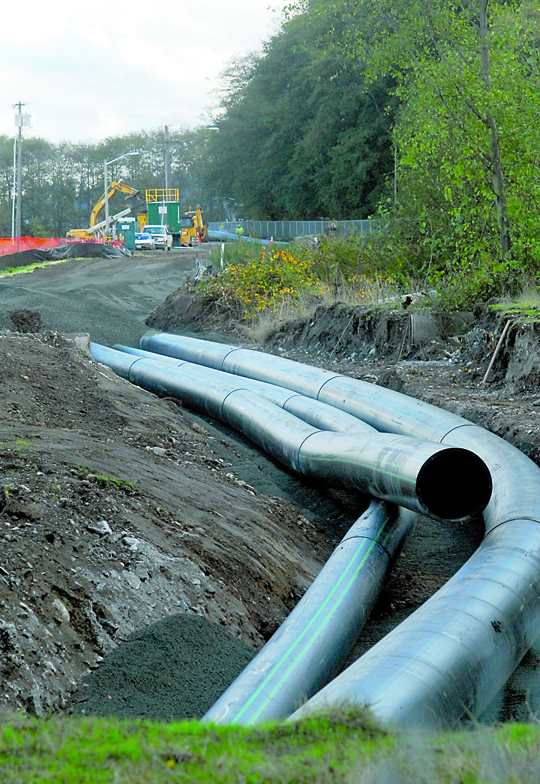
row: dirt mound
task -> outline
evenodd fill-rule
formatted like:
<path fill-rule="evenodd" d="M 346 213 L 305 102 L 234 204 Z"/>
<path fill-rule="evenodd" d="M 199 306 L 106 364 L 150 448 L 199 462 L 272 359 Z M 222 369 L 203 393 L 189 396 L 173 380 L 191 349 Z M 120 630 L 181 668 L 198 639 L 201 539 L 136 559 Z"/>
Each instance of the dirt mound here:
<path fill-rule="evenodd" d="M 213 333 L 246 339 L 247 331 L 243 326 L 234 312 L 213 298 L 200 299 L 194 296 L 192 286 L 190 284 L 181 286 L 169 294 L 163 302 L 149 314 L 145 321 L 148 326 L 160 331 L 189 333 L 206 335 Z"/>
<path fill-rule="evenodd" d="M 170 616 L 133 634 L 107 657 L 98 670 L 85 678 L 73 700 L 73 711 L 78 713 L 125 718 L 145 718 L 158 721 L 177 721 L 201 718 L 255 655 L 255 651 L 238 640 L 221 628 L 199 617 L 184 614 Z"/>
<path fill-rule="evenodd" d="M 44 250 L 39 249 L 27 250 L 0 257 L 0 270 L 14 269 L 45 261 L 61 260 L 71 258 L 118 258 L 131 255 L 131 251 L 112 245 L 106 245 L 98 243 L 75 243 Z"/>
<path fill-rule="evenodd" d="M 292 504 L 274 496 L 280 491 L 271 477 L 282 478 L 272 463 L 217 431 L 213 434 L 171 401 L 159 399 L 126 383 L 76 349 L 73 341 L 53 332 L 29 335 L 0 331 L 0 541 L 3 550 L 0 568 L 0 707 L 41 713 L 63 707 L 84 676 L 96 668 L 133 633 L 172 615 L 184 614 L 182 654 L 196 665 L 201 656 L 201 620 L 208 626 L 205 665 L 231 682 L 245 661 L 246 646 L 257 649 L 279 625 L 321 567 L 331 547 L 317 527 Z M 305 496 L 328 517 L 342 518 L 344 508 L 324 501 L 308 488 Z M 221 627 L 245 646 L 228 643 L 232 658 L 223 659 L 220 631 L 212 633 L 212 625 Z M 247 483 L 263 477 L 273 497 L 261 495 Z M 195 715 L 199 691 L 181 699 Z M 178 673 L 187 693 L 193 686 L 186 673 Z M 140 716 L 150 696 L 141 693 Z M 140 645 L 142 669 L 148 653 Z"/>
<path fill-rule="evenodd" d="M 36 333 L 41 331 L 43 327 L 43 324 L 41 316 L 39 312 L 25 308 L 7 312 L 17 332 L 26 333 Z"/>

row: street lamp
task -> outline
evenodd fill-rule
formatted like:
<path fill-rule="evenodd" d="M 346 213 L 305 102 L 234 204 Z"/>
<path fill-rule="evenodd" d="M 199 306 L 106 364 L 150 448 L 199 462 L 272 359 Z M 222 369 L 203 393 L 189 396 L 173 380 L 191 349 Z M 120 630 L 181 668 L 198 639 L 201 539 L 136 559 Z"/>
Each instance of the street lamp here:
<path fill-rule="evenodd" d="M 108 165 L 126 157 L 137 155 L 140 154 L 136 151 L 131 151 L 108 161 L 104 161 L 104 186 L 105 208 L 105 239 L 108 235 L 109 229 L 109 212 L 108 181 L 108 174 L 107 169 Z"/>

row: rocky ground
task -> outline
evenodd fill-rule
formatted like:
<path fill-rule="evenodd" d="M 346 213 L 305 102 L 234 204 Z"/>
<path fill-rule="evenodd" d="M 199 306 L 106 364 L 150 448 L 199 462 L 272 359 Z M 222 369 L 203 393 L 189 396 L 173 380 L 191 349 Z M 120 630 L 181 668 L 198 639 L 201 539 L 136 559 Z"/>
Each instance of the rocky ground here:
<path fill-rule="evenodd" d="M 230 322 L 212 306 L 194 307 L 182 284 L 193 277 L 197 251 L 188 249 L 167 254 L 137 254 L 131 259 L 70 261 L 25 275 L 0 279 L 0 589 L 0 706 L 41 714 L 54 709 L 157 718 L 200 717 L 272 633 L 308 586 L 343 533 L 362 510 L 365 499 L 358 495 L 306 486 L 225 427 L 184 410 L 177 403 L 134 388 L 91 360 L 85 349 L 85 332 L 98 342 L 135 344 L 149 323 L 156 328 L 211 335 L 222 334 L 238 343 L 253 344 L 241 326 Z M 482 380 L 502 329 L 500 319 L 484 308 L 451 319 L 398 307 L 379 314 L 339 304 L 293 323 L 275 327 L 260 348 L 391 387 L 459 413 L 514 443 L 538 463 L 540 452 L 540 396 L 537 390 L 538 342 L 535 318 L 515 316 L 486 384 Z M 405 549 L 354 655 L 361 653 L 438 589 L 474 550 L 483 535 L 481 525 L 449 530 L 426 521 Z M 534 650 L 507 689 L 511 698 L 497 718 L 535 706 L 525 675 L 537 671 Z"/>

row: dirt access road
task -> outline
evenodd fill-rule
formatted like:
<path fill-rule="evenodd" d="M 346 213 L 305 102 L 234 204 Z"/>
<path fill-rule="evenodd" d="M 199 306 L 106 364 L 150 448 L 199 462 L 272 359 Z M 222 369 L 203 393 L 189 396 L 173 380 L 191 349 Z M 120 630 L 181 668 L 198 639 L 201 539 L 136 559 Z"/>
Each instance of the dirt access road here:
<path fill-rule="evenodd" d="M 71 261 L 0 280 L 0 463 L 0 536 L 3 558 L 0 567 L 0 705 L 41 714 L 52 709 L 165 719 L 201 716 L 281 622 L 315 576 L 339 538 L 362 510 L 365 500 L 360 495 L 312 487 L 298 481 L 224 426 L 182 410 L 177 404 L 135 389 L 78 351 L 63 335 L 88 331 L 95 342 L 135 344 L 147 328 L 143 320 L 172 291 L 194 275 L 198 248 L 112 260 Z M 273 336 L 272 351 L 394 386 L 443 406 L 492 422 L 504 404 L 490 393 L 477 394 L 469 376 L 435 358 L 433 362 L 401 363 L 352 361 L 347 351 L 338 355 L 301 337 L 302 324 Z M 357 655 L 372 645 L 442 585 L 472 553 L 482 537 L 482 526 L 447 528 L 425 520 L 411 538 L 356 650 Z M 493 719 L 535 708 L 535 690 L 529 688 L 538 660 L 534 650 L 507 688 L 505 702 L 490 713 Z M 10 313 L 23 308 L 39 312 L 43 324 L 37 334 L 17 334 Z M 334 312 L 307 331 L 328 334 L 332 348 L 351 317 Z M 531 431 L 523 404 L 505 414 L 513 429 L 521 422 Z M 179 326 L 176 331 L 205 328 L 201 323 Z M 540 442 L 538 426 L 529 443 Z M 220 328 L 207 321 L 206 330 Z"/>

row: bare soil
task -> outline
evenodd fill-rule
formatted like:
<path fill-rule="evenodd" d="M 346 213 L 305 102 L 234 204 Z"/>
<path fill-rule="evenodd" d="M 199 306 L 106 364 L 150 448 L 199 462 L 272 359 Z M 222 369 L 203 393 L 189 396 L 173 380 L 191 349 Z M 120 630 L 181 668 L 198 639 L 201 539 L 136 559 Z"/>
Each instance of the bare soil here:
<path fill-rule="evenodd" d="M 305 485 L 224 426 L 186 411 L 176 402 L 136 389 L 93 361 L 73 333 L 88 333 L 95 342 L 136 344 L 149 325 L 253 346 L 243 325 L 208 304 L 197 305 L 183 285 L 194 277 L 197 250 L 179 249 L 171 253 L 137 254 L 129 259 L 67 261 L 29 274 L 0 279 L 0 648 L 0 706 L 42 715 L 51 709 L 167 719 L 200 717 L 277 628 L 317 574 L 337 541 L 367 503 L 361 495 Z M 540 391 L 537 387 L 538 340 L 536 319 L 520 320 L 510 330 L 486 385 L 480 383 L 501 331 L 500 320 L 487 309 L 450 318 L 396 308 L 378 312 L 338 305 L 287 325 L 277 325 L 259 348 L 385 385 L 459 413 L 512 442 L 538 463 L 540 456 Z M 354 654 L 360 654 L 437 590 L 473 552 L 482 537 L 482 526 L 441 527 L 425 520 L 406 546 Z M 508 700 L 492 709 L 491 719 L 523 714 L 537 699 L 531 684 L 537 663 L 535 650 L 507 688 Z"/>

